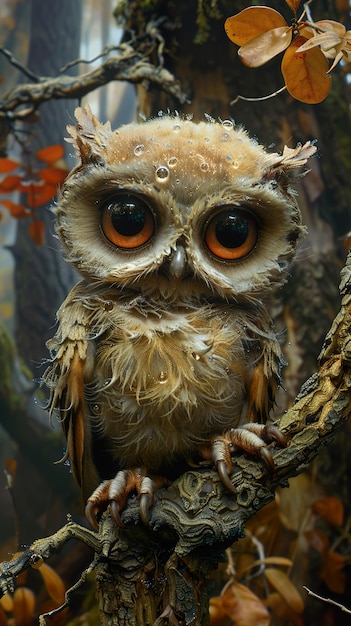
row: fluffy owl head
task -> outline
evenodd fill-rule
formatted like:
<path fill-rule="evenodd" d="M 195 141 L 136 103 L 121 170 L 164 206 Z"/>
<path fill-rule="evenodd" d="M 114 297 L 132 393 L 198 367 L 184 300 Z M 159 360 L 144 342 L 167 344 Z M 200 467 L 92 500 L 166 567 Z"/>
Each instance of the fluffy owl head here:
<path fill-rule="evenodd" d="M 68 129 L 80 157 L 80 162 L 65 180 L 56 209 L 57 231 L 67 258 L 85 278 L 93 282 L 114 284 L 124 289 L 178 291 L 190 286 L 199 296 L 210 293 L 239 299 L 243 295 L 261 296 L 271 286 L 284 282 L 287 265 L 294 254 L 298 238 L 302 230 L 296 197 L 289 185 L 289 170 L 303 166 L 316 149 L 310 142 L 295 149 L 284 148 L 283 154 L 268 153 L 242 130 L 229 122 L 202 121 L 198 123 L 172 116 L 163 116 L 140 124 L 132 123 L 112 131 L 109 123 L 102 125 L 87 107 L 76 109 L 77 125 Z"/>

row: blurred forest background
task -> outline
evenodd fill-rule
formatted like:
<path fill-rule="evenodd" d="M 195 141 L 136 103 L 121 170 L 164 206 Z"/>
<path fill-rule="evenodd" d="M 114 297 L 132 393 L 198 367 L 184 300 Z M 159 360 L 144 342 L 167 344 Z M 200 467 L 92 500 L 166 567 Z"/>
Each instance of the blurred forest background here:
<path fill-rule="evenodd" d="M 9 106 L 9 94 L 17 85 L 34 84 L 37 77 L 76 76 L 100 66 L 105 57 L 65 67 L 76 59 L 94 59 L 107 47 L 137 38 L 139 49 L 156 67 L 161 63 L 175 76 L 189 101 L 179 100 L 149 80 L 134 84 L 108 79 L 84 98 L 101 121 L 111 120 L 113 129 L 142 115 L 151 116 L 167 110 L 194 115 L 195 120 L 203 119 L 204 114 L 223 119 L 232 118 L 273 151 L 317 138 L 319 155 L 310 161 L 311 172 L 297 184 L 304 223 L 308 227 L 289 283 L 270 304 L 288 364 L 285 370 L 285 390 L 279 399 L 277 413 L 286 409 L 304 381 L 317 369 L 317 359 L 324 337 L 339 306 L 338 284 L 340 271 L 351 242 L 351 183 L 350 67 L 343 63 L 333 74 L 331 91 L 326 100 L 317 105 L 307 105 L 292 99 L 286 92 L 268 100 L 230 104 L 238 94 L 260 98 L 283 86 L 279 57 L 259 69 L 244 68 L 237 56 L 237 47 L 228 40 L 223 29 L 224 20 L 247 6 L 268 4 L 281 12 L 289 24 L 293 14 L 284 0 L 263 3 L 246 0 L 131 1 L 89 0 L 2 0 L 0 4 L 0 47 L 11 52 L 17 63 L 0 53 L 0 157 L 21 163 L 22 191 L 13 192 L 7 171 L 0 173 L 0 468 L 0 560 L 5 560 L 20 547 L 57 530 L 65 522 L 67 513 L 83 522 L 81 500 L 67 465 L 53 463 L 64 455 L 64 443 L 58 425 L 50 426 L 45 406 L 45 390 L 38 385 L 48 354 L 44 343 L 54 334 L 55 312 L 77 277 L 65 263 L 56 241 L 50 205 L 54 199 L 37 196 L 30 202 L 26 188 L 41 169 L 54 161 L 55 167 L 65 173 L 75 163 L 71 148 L 64 140 L 67 124 L 73 122 L 73 110 L 81 101 L 72 97 L 49 99 L 28 115 L 23 114 L 27 105 Z M 349 623 L 350 617 L 333 606 L 307 599 L 303 585 L 350 607 L 351 566 L 351 446 L 348 425 L 305 473 L 292 480 L 289 489 L 279 492 L 276 503 L 256 516 L 249 528 L 256 541 L 247 538 L 232 549 L 238 578 L 264 599 L 269 580 L 248 582 L 242 572 L 257 557 L 258 544 L 264 555 L 291 559 L 291 565 L 281 570 L 282 587 L 273 582 L 277 596 L 271 623 L 330 626 Z M 335 19 L 351 29 L 349 0 L 315 0 L 310 6 L 314 19 Z M 75 581 L 87 557 L 83 548 L 75 547 L 57 557 L 55 568 L 66 586 Z M 45 593 L 38 586 L 36 612 L 47 606 Z M 61 145 L 63 154 L 54 157 L 40 150 Z M 218 593 L 225 582 L 225 574 L 221 569 L 217 581 Z M 218 624 L 240 623 L 229 617 Z M 75 603 L 82 613 L 79 596 Z"/>

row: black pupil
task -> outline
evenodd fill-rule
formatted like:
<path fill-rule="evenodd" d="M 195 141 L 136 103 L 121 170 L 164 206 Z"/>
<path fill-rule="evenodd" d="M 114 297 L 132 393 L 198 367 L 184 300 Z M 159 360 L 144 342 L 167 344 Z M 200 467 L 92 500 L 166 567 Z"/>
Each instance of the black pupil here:
<path fill-rule="evenodd" d="M 236 215 L 228 214 L 223 217 L 218 219 L 215 229 L 216 236 L 219 243 L 226 248 L 238 248 L 246 242 L 249 234 L 249 226 L 248 221 L 245 217 Z"/>
<path fill-rule="evenodd" d="M 111 213 L 111 221 L 114 228 L 119 234 L 127 237 L 136 235 L 142 231 L 145 225 L 147 218 L 147 210 L 140 201 L 132 198 L 125 197 L 118 200 L 109 206 L 109 210 Z"/>

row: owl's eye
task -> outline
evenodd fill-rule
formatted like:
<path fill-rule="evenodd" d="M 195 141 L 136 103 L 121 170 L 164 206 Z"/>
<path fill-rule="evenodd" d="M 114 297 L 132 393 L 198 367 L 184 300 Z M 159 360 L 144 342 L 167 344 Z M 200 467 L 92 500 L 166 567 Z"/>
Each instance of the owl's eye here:
<path fill-rule="evenodd" d="M 248 212 L 232 207 L 219 212 L 209 223 L 205 231 L 205 242 L 207 247 L 212 254 L 220 259 L 229 260 L 240 260 L 249 254 L 256 245 L 258 236 L 258 226 L 256 221 L 252 215 Z"/>
<path fill-rule="evenodd" d="M 143 246 L 152 238 L 155 227 L 155 220 L 154 215 L 150 207 L 143 199 L 131 194 L 121 194 L 110 198 L 102 205 L 100 221 L 102 231 L 108 241 L 120 248 L 129 250 Z"/>

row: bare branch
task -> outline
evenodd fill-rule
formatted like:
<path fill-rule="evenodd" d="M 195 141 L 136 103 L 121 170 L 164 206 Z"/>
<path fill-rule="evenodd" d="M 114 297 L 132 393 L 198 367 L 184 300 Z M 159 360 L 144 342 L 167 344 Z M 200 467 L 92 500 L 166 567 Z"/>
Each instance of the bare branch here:
<path fill-rule="evenodd" d="M 187 102 L 187 96 L 181 89 L 179 83 L 169 71 L 161 66 L 156 66 L 151 62 L 149 56 L 153 48 L 149 46 L 147 50 L 138 49 L 138 40 L 122 44 L 116 48 L 118 54 L 108 57 L 97 67 L 79 76 L 60 75 L 52 78 L 48 77 L 39 77 L 29 76 L 36 82 L 19 85 L 6 94 L 0 104 L 0 118 L 25 119 L 35 111 L 43 102 L 53 99 L 79 99 L 99 87 L 113 81 L 127 81 L 135 84 L 147 81 L 173 96 L 181 103 Z M 9 58 L 11 63 L 19 65 L 7 51 L 2 50 L 3 54 Z M 27 70 L 20 65 L 21 71 L 28 74 Z"/>

